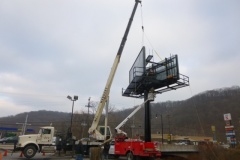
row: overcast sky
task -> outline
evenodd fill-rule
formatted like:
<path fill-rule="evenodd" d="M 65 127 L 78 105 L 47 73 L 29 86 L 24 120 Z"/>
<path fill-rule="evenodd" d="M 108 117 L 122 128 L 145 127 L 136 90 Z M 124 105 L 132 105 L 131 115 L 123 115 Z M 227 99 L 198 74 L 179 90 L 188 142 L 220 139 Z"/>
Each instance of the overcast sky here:
<path fill-rule="evenodd" d="M 106 83 L 112 65 L 128 22 L 135 0 L 129 0 L 4 0 L 0 0 L 0 117 L 7 116 L 29 111 L 46 110 L 70 112 L 72 103 L 67 99 L 67 95 L 78 95 L 79 99 L 75 104 L 74 111 L 84 110 L 90 96 L 92 101 L 99 101 Z M 128 73 L 142 46 L 146 45 L 147 55 L 155 49 L 161 58 L 168 57 L 172 54 L 178 54 L 180 72 L 190 77 L 190 86 L 174 91 L 158 95 L 155 102 L 183 100 L 201 92 L 212 89 L 240 85 L 240 76 L 239 72 L 240 64 L 240 0 L 143 0 L 142 7 L 138 7 L 121 59 L 118 69 L 111 88 L 110 103 L 120 110 L 142 103 L 142 99 L 134 99 L 121 96 L 121 89 L 127 87 L 129 82 Z M 143 22 L 146 36 L 143 36 L 141 27 Z M 154 54 L 154 61 L 160 61 L 158 55 Z"/>

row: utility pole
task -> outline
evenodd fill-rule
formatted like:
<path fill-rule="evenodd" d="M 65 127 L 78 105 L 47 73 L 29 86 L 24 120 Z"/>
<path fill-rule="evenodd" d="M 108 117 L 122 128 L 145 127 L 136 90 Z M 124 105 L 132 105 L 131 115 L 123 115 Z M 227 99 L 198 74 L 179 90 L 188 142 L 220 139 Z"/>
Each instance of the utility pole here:
<path fill-rule="evenodd" d="M 26 116 L 25 123 L 15 123 L 17 124 L 21 124 L 22 126 L 22 131 L 21 135 L 25 135 L 26 129 L 27 124 L 28 125 L 32 125 L 27 123 L 28 117 L 28 113 Z"/>
<path fill-rule="evenodd" d="M 162 113 L 161 116 L 161 124 L 162 136 L 162 145 L 163 143 L 163 124 Z"/>
<path fill-rule="evenodd" d="M 167 115 L 168 121 L 168 142 L 171 143 L 171 138 L 170 125 L 170 115 Z"/>
<path fill-rule="evenodd" d="M 89 97 L 88 102 L 88 104 L 84 106 L 87 107 L 88 107 L 88 111 L 87 120 L 87 128 L 89 128 L 89 108 L 93 106 L 90 105 L 90 101 L 91 97 Z"/>
<path fill-rule="evenodd" d="M 161 121 L 161 131 L 162 141 L 162 145 L 163 143 L 163 123 L 162 114 L 160 115 Z M 157 113 L 155 118 L 159 118 L 158 117 Z"/>

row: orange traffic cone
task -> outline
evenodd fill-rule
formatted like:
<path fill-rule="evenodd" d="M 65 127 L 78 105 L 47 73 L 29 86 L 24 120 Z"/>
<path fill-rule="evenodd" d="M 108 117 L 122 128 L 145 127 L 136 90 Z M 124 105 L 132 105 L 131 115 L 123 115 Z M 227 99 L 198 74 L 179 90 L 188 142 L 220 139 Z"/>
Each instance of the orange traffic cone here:
<path fill-rule="evenodd" d="M 23 157 L 23 153 L 22 151 L 19 157 Z"/>
<path fill-rule="evenodd" d="M 3 156 L 7 156 L 7 151 L 6 149 L 3 155 Z"/>
<path fill-rule="evenodd" d="M 45 152 L 43 152 L 42 156 L 45 156 Z"/>
<path fill-rule="evenodd" d="M 2 160 L 2 153 L 0 151 L 0 160 Z"/>

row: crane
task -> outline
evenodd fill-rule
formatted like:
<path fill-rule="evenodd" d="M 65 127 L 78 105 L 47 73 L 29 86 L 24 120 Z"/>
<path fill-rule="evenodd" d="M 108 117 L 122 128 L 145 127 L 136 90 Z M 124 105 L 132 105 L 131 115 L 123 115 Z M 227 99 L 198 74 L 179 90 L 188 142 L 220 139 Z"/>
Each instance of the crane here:
<path fill-rule="evenodd" d="M 141 0 L 135 0 L 135 4 L 130 18 L 126 29 L 116 56 L 110 72 L 107 82 L 105 87 L 99 104 L 91 126 L 88 131 L 88 132 L 90 136 L 91 137 L 97 140 L 104 140 L 104 135 L 101 134 L 97 129 L 99 122 L 100 118 L 102 114 L 103 109 L 107 101 L 109 96 L 110 90 L 115 74 L 124 48 L 127 38 L 132 22 L 139 2 L 140 4 L 141 2 Z"/>

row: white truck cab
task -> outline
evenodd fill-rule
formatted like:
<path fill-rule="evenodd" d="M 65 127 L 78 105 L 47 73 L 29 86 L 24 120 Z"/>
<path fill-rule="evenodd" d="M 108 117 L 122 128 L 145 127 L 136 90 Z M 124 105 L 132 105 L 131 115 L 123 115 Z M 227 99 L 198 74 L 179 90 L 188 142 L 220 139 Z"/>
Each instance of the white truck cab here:
<path fill-rule="evenodd" d="M 41 152 L 44 146 L 52 146 L 54 139 L 54 127 L 50 126 L 45 126 L 47 127 L 41 127 L 38 134 L 34 134 L 26 135 L 19 136 L 18 142 L 15 147 L 15 150 L 19 150 L 23 152 L 23 154 L 26 158 L 30 158 L 34 157 L 37 151 L 40 152 Z"/>

